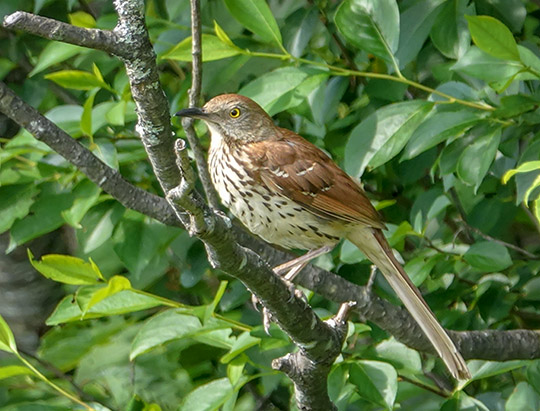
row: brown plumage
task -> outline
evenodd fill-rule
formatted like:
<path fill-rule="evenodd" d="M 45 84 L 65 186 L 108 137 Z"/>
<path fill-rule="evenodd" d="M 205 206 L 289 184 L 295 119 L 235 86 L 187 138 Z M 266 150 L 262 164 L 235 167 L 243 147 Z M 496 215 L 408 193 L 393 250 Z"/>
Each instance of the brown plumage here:
<path fill-rule="evenodd" d="M 247 97 L 231 94 L 225 94 L 212 99 L 201 109 L 193 108 L 182 110 L 177 115 L 203 119 L 212 133 L 209 160 L 211 176 L 223 202 L 251 231 L 267 241 L 284 247 L 311 250 L 326 246 L 333 246 L 342 238 L 348 238 L 377 266 L 430 340 L 454 377 L 460 379 L 470 379 L 468 368 L 458 351 L 396 259 L 382 232 L 385 226 L 379 214 L 373 207 L 360 185 L 344 172 L 321 150 L 292 131 L 277 127 L 263 109 Z"/>

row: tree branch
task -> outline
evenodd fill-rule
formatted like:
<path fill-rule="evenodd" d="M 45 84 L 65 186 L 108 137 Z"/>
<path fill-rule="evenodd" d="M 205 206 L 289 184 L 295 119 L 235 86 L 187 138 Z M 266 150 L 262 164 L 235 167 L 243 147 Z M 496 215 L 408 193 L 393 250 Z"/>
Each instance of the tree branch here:
<path fill-rule="evenodd" d="M 75 165 L 93 181 L 127 207 L 148 215 L 166 224 L 180 226 L 174 212 L 164 199 L 151 194 L 132 185 L 98 159 L 88 150 L 25 103 L 0 82 L 0 110 Z M 174 139 L 170 136 L 168 105 L 158 82 L 153 52 L 140 51 L 147 60 L 139 63 L 141 68 L 148 64 L 147 71 L 137 70 L 136 56 L 129 62 L 131 83 L 138 91 L 134 93 L 139 117 L 138 131 L 143 131 L 142 136 L 146 147 L 160 166 L 156 172 L 162 186 L 173 188 L 181 181 L 172 147 Z M 373 322 L 409 346 L 421 351 L 434 352 L 417 325 L 405 309 L 395 306 L 371 293 L 364 287 L 354 285 L 334 274 L 310 265 L 296 279 L 297 283 L 333 301 L 342 302 L 353 300 L 358 302 L 356 310 L 365 319 Z M 501 360 L 540 358 L 540 340 L 537 332 L 529 330 L 488 330 L 480 331 L 449 332 L 465 358 L 472 359 Z M 74 27 L 75 31 L 67 30 L 61 31 L 50 29 L 36 29 L 45 21 L 53 20 L 21 12 L 5 17 L 4 26 L 24 30 L 48 38 L 91 47 L 94 40 L 84 40 L 88 29 Z M 253 237 L 237 226 L 227 232 L 227 236 L 214 241 L 223 243 L 232 238 L 237 239 L 241 245 L 234 244 L 232 252 L 246 253 L 250 259 L 256 259 L 248 247 L 256 251 L 274 266 L 290 259 L 290 254 L 276 249 Z M 260 280 L 254 279 L 250 287 L 256 289 L 261 281 L 263 286 L 279 281 L 265 271 Z M 150 48 L 150 43 L 135 39 L 122 52 L 122 56 L 135 56 L 136 52 L 130 48 L 143 43 Z M 99 44 L 95 48 L 119 55 L 116 47 Z M 281 287 L 274 298 L 279 300 L 279 308 L 289 307 L 280 298 L 285 296 Z M 135 26 L 131 29 L 139 29 L 144 24 L 141 11 Z M 220 254 L 219 244 L 210 247 L 210 255 Z M 117 32 L 128 29 L 129 14 Z M 148 40 L 145 28 L 141 36 Z M 183 222 L 189 224 L 189 220 L 183 215 Z M 57 22 L 63 28 L 69 25 Z M 160 113 L 166 119 L 158 118 Z M 112 32 L 94 35 L 107 35 Z"/>
<path fill-rule="evenodd" d="M 121 48 L 121 43 L 115 33 L 109 31 L 97 29 L 89 29 L 76 26 L 48 18 L 21 11 L 18 11 L 5 17 L 3 23 L 4 28 L 15 30 L 22 30 L 28 33 L 37 35 L 47 39 L 60 41 L 76 45 L 104 51 L 119 56 L 125 56 L 126 50 Z"/>
<path fill-rule="evenodd" d="M 198 107 L 200 101 L 200 97 L 202 80 L 202 45 L 200 15 L 200 4 L 199 0 L 191 0 L 192 56 L 192 85 L 189 94 L 189 107 Z M 182 123 L 188 141 L 193 152 L 199 176 L 208 202 L 213 209 L 219 209 L 219 201 L 215 190 L 211 181 L 207 164 L 202 148 L 193 126 L 193 119 L 189 118 L 183 118 Z"/>
<path fill-rule="evenodd" d="M 53 150 L 69 161 L 98 186 L 115 197 L 118 201 L 126 207 L 135 210 L 169 225 L 180 225 L 174 214 L 164 199 L 141 189 L 128 182 L 115 170 L 109 167 L 99 159 L 89 150 L 21 99 L 1 81 L 0 83 L 0 111 L 27 130 L 37 139 L 45 143 Z"/>

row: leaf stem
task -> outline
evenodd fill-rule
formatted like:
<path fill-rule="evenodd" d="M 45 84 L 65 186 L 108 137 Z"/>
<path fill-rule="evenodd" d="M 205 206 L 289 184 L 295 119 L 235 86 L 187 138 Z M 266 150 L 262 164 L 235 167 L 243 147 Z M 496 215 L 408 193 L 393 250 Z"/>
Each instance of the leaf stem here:
<path fill-rule="evenodd" d="M 55 390 L 67 398 L 76 403 L 80 405 L 86 409 L 90 411 L 98 411 L 78 398 L 74 395 L 66 391 L 62 388 L 50 380 L 44 375 L 19 353 L 18 352 L 14 352 L 18 359 L 38 377 Z"/>
<path fill-rule="evenodd" d="M 449 104 L 454 104 L 454 103 L 473 108 L 486 111 L 492 111 L 496 109 L 492 106 L 483 102 L 478 103 L 461 99 L 431 88 L 422 84 L 406 78 L 402 74 L 396 67 L 396 75 L 368 72 L 343 68 L 303 58 L 294 57 L 288 53 L 284 54 L 261 52 L 253 52 L 249 50 L 242 50 L 242 54 L 254 57 L 261 57 L 285 60 L 291 59 L 297 62 L 313 66 L 324 68 L 332 72 L 332 74 L 339 76 L 355 76 L 367 78 L 373 78 L 399 82 L 410 86 L 447 99 Z"/>

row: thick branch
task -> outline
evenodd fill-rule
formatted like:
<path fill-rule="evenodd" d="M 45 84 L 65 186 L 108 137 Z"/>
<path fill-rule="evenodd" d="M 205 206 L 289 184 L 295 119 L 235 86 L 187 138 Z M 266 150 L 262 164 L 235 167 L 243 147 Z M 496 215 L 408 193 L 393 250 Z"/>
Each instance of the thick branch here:
<path fill-rule="evenodd" d="M 75 165 L 93 181 L 127 207 L 138 211 L 169 225 L 180 225 L 165 199 L 153 195 L 132 185 L 98 159 L 89 151 L 17 97 L 4 84 L 0 83 L 0 110 Z M 297 283 L 335 302 L 358 301 L 357 310 L 362 317 L 376 324 L 406 344 L 421 351 L 433 352 L 427 340 L 407 311 L 369 293 L 365 287 L 357 286 L 334 274 L 309 264 L 296 279 Z M 468 359 L 504 360 L 540 358 L 540 338 L 535 330 L 488 330 L 476 331 L 450 332 L 463 356 Z M 91 45 L 93 40 L 85 40 L 86 29 L 74 27 L 74 31 L 62 31 L 62 39 L 58 31 L 41 24 L 51 19 L 19 12 L 5 18 L 4 27 L 24 30 L 47 38 L 95 48 L 117 54 L 115 47 L 105 45 L 113 39 L 108 37 L 104 44 Z M 253 248 L 273 266 L 290 259 L 290 254 L 278 250 L 251 236 L 242 229 L 235 227 L 230 235 L 235 238 L 245 247 Z M 145 83 L 148 88 L 157 87 L 158 92 L 141 89 L 138 95 L 139 114 L 146 115 L 148 111 L 144 106 L 145 92 L 152 95 L 152 108 L 162 100 L 152 94 L 158 93 L 166 101 L 157 81 Z M 172 137 L 170 142 L 154 149 L 157 157 L 164 156 L 173 166 L 173 176 L 168 181 L 168 186 L 173 187 L 179 176 L 173 161 Z M 147 121 L 142 124 L 153 129 L 151 122 Z M 124 49 L 126 54 L 132 53 L 131 49 Z M 157 124 L 157 128 L 166 120 L 161 120 Z M 161 135 L 149 132 L 144 135 Z M 36 26 L 49 28 L 37 30 Z M 150 66 L 155 67 L 153 59 Z M 165 147 L 171 147 L 170 152 Z M 57 22 L 61 25 L 72 26 Z M 107 35 L 112 33 L 102 32 Z"/>
<path fill-rule="evenodd" d="M 0 82 L 0 111 L 27 130 L 37 139 L 43 142 L 74 165 L 90 179 L 105 191 L 112 195 L 127 208 L 133 209 L 169 225 L 180 225 L 164 199 L 141 189 L 128 182 L 115 170 L 109 167 L 99 159 L 89 150 L 62 130 L 32 107 L 27 104 L 2 82 Z"/>
<path fill-rule="evenodd" d="M 165 193 L 180 184 L 180 176 L 175 164 L 175 158 L 173 149 L 174 139 L 171 132 L 169 106 L 168 102 L 159 82 L 159 77 L 156 62 L 156 57 L 149 39 L 144 20 L 144 1 L 140 0 L 127 1 L 115 0 L 114 4 L 119 16 L 119 20 L 114 32 L 120 40 L 118 45 L 127 51 L 121 56 L 124 62 L 129 80 L 138 118 L 136 129 L 144 145 L 161 187 Z"/>
<path fill-rule="evenodd" d="M 123 56 L 128 51 L 122 48 L 118 38 L 113 32 L 97 29 L 90 29 L 79 27 L 52 19 L 25 12 L 19 11 L 5 17 L 3 23 L 4 28 L 21 30 L 33 34 L 52 40 L 61 41 L 72 44 L 104 51 L 119 56 Z"/>

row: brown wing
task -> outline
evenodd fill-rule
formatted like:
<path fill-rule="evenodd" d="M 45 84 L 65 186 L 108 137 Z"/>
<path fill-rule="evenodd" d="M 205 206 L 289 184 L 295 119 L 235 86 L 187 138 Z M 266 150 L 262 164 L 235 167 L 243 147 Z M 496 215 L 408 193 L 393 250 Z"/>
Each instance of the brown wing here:
<path fill-rule="evenodd" d="M 282 135 L 278 140 L 267 140 L 250 144 L 250 153 L 256 153 L 252 158 L 255 164 L 254 178 L 273 191 L 287 197 L 300 204 L 315 214 L 324 218 L 341 220 L 345 222 L 359 223 L 376 228 L 385 228 L 379 213 L 375 210 L 361 187 L 349 176 L 343 171 L 321 150 L 295 133 L 285 129 L 279 129 Z"/>

